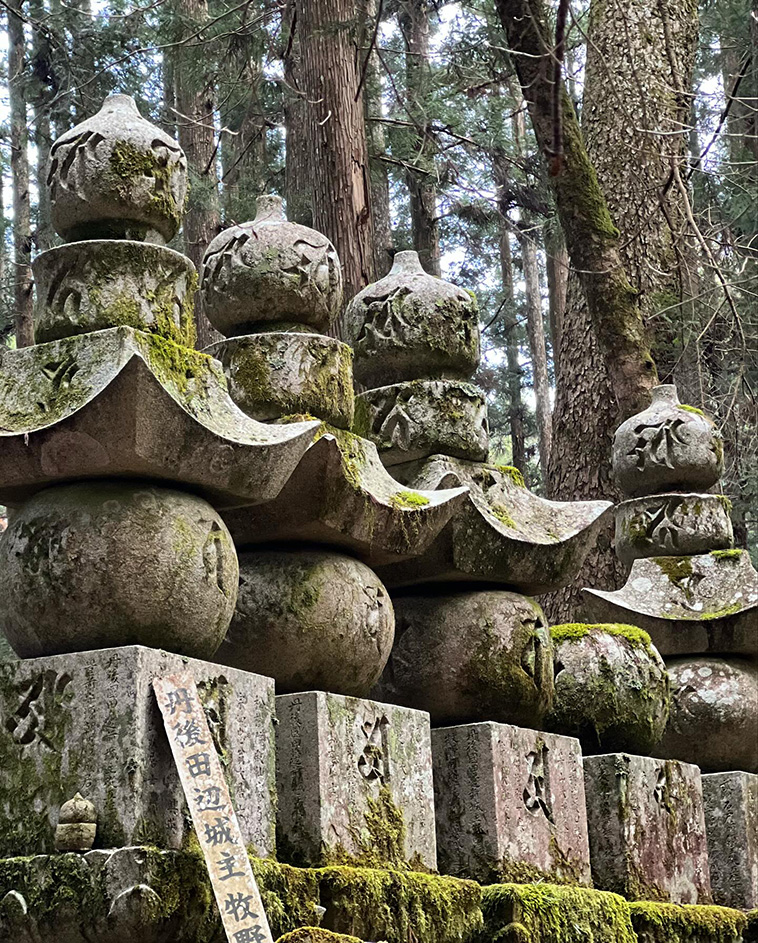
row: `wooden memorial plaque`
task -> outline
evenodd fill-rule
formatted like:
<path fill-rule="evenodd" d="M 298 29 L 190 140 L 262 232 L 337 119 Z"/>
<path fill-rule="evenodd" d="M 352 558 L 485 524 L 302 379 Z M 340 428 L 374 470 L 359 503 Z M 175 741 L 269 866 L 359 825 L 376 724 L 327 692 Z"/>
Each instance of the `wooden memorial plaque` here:
<path fill-rule="evenodd" d="M 153 685 L 198 839 L 203 851 L 221 917 L 229 943 L 274 943 L 221 766 L 193 678 L 186 674 L 178 673 L 152 680 Z"/>

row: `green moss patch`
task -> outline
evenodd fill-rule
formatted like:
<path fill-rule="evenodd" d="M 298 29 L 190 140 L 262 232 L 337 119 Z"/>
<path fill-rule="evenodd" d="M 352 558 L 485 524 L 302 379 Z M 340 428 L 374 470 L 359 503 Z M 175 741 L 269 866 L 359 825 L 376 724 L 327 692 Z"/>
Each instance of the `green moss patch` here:
<path fill-rule="evenodd" d="M 393 507 L 401 509 L 416 509 L 427 506 L 430 502 L 428 498 L 418 492 L 412 491 L 401 491 L 391 496 L 390 501 Z"/>
<path fill-rule="evenodd" d="M 629 904 L 632 923 L 636 932 L 652 943 L 740 943 L 747 921 L 745 915 L 738 911 L 714 906 L 685 906 L 666 903 L 634 902 Z"/>
<path fill-rule="evenodd" d="M 514 466 L 504 465 L 498 465 L 497 468 L 502 474 L 510 478 L 515 485 L 521 488 L 526 488 L 524 477 L 520 470 Z"/>
<path fill-rule="evenodd" d="M 385 940 L 389 943 L 407 943 L 410 939 L 427 943 L 467 943 L 474 940 L 482 927 L 481 888 L 473 882 L 419 873 L 345 868 L 328 868 L 318 871 L 322 905 L 327 909 L 322 923 L 327 928 L 369 940 Z"/>
<path fill-rule="evenodd" d="M 304 927 L 291 932 L 281 937 L 276 943 L 361 943 L 358 938 L 343 934 L 338 934 L 320 927 Z"/>
<path fill-rule="evenodd" d="M 739 549 L 727 549 L 725 550 L 717 550 L 711 552 L 711 556 L 719 560 L 740 560 L 742 557 L 743 551 Z"/>
<path fill-rule="evenodd" d="M 528 885 L 506 884 L 487 887 L 482 890 L 482 907 L 485 929 L 480 942 L 499 941 L 506 943 L 523 939 L 532 943 L 638 943 L 631 924 L 627 902 L 618 895 L 581 888 L 572 888 L 548 884 Z"/>
<path fill-rule="evenodd" d="M 677 404 L 677 408 L 704 417 L 705 415 L 702 409 L 693 406 L 688 404 Z"/>
<path fill-rule="evenodd" d="M 161 160 L 152 150 L 141 150 L 129 141 L 117 141 L 110 156 L 110 166 L 113 173 L 122 183 L 118 188 L 119 197 L 127 204 L 132 200 L 132 185 L 141 177 L 148 177 L 154 180 L 153 192 L 150 199 L 150 208 L 159 215 L 173 221 L 177 229 L 185 208 L 174 200 L 171 183 L 174 168 Z"/>
<path fill-rule="evenodd" d="M 597 633 L 604 633 L 612 636 L 626 639 L 633 648 L 641 648 L 645 650 L 653 657 L 654 653 L 651 638 L 648 633 L 638 627 L 626 624 L 596 624 L 568 623 L 550 627 L 550 631 L 555 645 L 568 641 L 578 641 L 590 635 Z"/>

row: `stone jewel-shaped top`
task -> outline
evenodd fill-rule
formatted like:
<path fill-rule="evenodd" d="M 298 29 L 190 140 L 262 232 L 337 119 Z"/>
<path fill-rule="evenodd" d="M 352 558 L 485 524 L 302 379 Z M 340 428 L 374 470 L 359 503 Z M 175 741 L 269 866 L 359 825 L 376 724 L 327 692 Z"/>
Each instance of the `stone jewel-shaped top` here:
<path fill-rule="evenodd" d="M 712 421 L 698 409 L 680 403 L 674 385 L 663 385 L 653 388 L 651 407 L 625 421 L 616 432 L 613 449 L 613 469 L 617 482 L 626 493 L 632 496 L 660 493 L 667 490 L 682 491 L 708 489 L 718 481 L 723 471 L 723 448 L 721 438 Z"/>
<path fill-rule="evenodd" d="M 416 252 L 409 251 L 396 254 L 392 269 L 386 277 L 364 289 L 349 304 L 346 317 L 350 341 L 355 351 L 354 373 L 357 381 L 369 388 L 419 379 L 468 379 L 476 369 L 480 356 L 480 342 L 477 301 L 472 294 L 448 282 L 427 274 L 421 266 Z"/>
<path fill-rule="evenodd" d="M 66 241 L 103 238 L 125 238 L 162 244 L 171 240 L 179 229 L 187 194 L 187 161 L 179 144 L 159 128 L 142 118 L 133 99 L 125 94 L 109 96 L 97 114 L 64 133 L 52 146 L 46 183 L 50 191 L 52 223 L 56 231 Z"/>
<path fill-rule="evenodd" d="M 283 324 L 301 325 L 324 334 L 338 314 L 342 304 L 342 273 L 336 250 L 326 237 L 312 229 L 286 220 L 280 196 L 265 196 L 258 199 L 258 211 L 254 221 L 233 226 L 219 234 L 210 244 L 204 256 L 201 274 L 201 285 L 206 315 L 214 326 L 227 337 L 257 332 L 265 324 L 268 330 L 279 330 Z"/>

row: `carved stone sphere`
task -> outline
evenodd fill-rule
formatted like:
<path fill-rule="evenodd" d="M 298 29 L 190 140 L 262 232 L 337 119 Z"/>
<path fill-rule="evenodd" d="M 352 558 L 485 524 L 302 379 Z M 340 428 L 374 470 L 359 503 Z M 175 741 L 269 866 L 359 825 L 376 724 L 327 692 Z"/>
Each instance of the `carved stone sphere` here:
<path fill-rule="evenodd" d="M 665 664 L 646 633 L 634 626 L 569 624 L 551 628 L 554 646 L 555 698 L 548 724 L 557 733 L 580 738 L 584 753 L 626 752 L 636 754 L 648 754 L 658 743 L 663 735 L 669 713 L 669 682 Z"/>
<path fill-rule="evenodd" d="M 163 244 L 169 242 L 179 229 L 188 191 L 186 158 L 179 144 L 166 133 L 141 117 L 133 98 L 119 94 L 108 97 L 97 114 L 61 135 L 52 145 L 47 176 L 53 227 L 65 241 L 105 238 L 132 239 Z"/>
<path fill-rule="evenodd" d="M 226 526 L 212 507 L 202 499 L 183 492 L 113 480 L 57 486 L 39 492 L 17 511 L 0 541 L 0 568 L 6 585 L 0 601 L 0 628 L 20 657 L 25 658 L 137 644 L 207 659 L 216 651 L 228 628 L 237 598 L 238 566 L 235 548 Z"/>
<path fill-rule="evenodd" d="M 421 379 L 469 379 L 476 370 L 480 357 L 480 338 L 477 301 L 471 293 L 423 271 L 416 251 L 407 251 L 396 254 L 390 274 L 361 291 L 347 307 L 348 340 L 355 350 L 355 379 L 368 388 Z"/>
<path fill-rule="evenodd" d="M 270 550 L 240 554 L 240 595 L 229 631 L 215 658 L 217 662 L 275 678 L 278 694 L 318 689 L 345 695 L 366 696 L 385 666 L 393 642 L 395 620 L 390 596 L 374 572 L 364 564 L 348 556 L 320 549 Z"/>
<path fill-rule="evenodd" d="M 657 751 L 657 755 L 699 765 L 704 772 L 739 770 L 758 774 L 758 666 L 752 661 L 733 658 L 696 657 L 669 660 L 668 667 L 671 680 L 672 703 L 670 720 L 664 737 Z"/>
<path fill-rule="evenodd" d="M 201 272 L 201 289 L 206 315 L 215 328 L 228 337 L 264 330 L 283 330 L 282 325 L 303 325 L 324 334 L 340 312 L 342 301 L 342 273 L 336 250 L 325 236 L 307 227 L 286 221 L 280 197 L 266 196 L 258 199 L 256 220 L 231 227 L 218 235 L 210 244 L 204 256 Z"/>
<path fill-rule="evenodd" d="M 371 694 L 374 698 L 430 712 L 433 725 L 493 721 L 540 729 L 553 697 L 552 646 L 546 620 L 540 606 L 531 598 L 507 591 L 489 590 L 435 595 L 430 594 L 399 596 L 394 599 L 397 623 L 396 642 L 381 681 Z"/>
<path fill-rule="evenodd" d="M 668 491 L 705 490 L 713 486 L 722 475 L 724 465 L 722 440 L 712 421 L 697 409 L 680 403 L 674 385 L 664 385 L 653 388 L 651 407 L 623 422 L 615 434 L 612 457 L 614 475 L 620 487 L 631 497 Z"/>

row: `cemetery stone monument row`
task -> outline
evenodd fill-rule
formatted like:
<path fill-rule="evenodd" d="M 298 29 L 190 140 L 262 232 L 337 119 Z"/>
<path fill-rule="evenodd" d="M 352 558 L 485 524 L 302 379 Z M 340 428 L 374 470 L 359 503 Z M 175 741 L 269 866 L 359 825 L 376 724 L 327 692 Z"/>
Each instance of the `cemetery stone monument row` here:
<path fill-rule="evenodd" d="M 510 928 L 486 924 L 488 892 L 470 880 L 530 882 L 559 909 L 590 894 L 598 914 L 620 913 L 623 940 L 635 938 L 625 902 L 577 884 L 670 901 L 706 902 L 710 895 L 705 827 L 716 845 L 713 885 L 726 903 L 755 906 L 757 845 L 739 837 L 755 826 L 755 775 L 726 772 L 705 778 L 705 810 L 697 767 L 633 754 L 669 750 L 667 671 L 648 634 L 632 625 L 561 626 L 552 635 L 535 595 L 562 586 L 576 574 L 610 507 L 606 502 L 549 502 L 530 493 L 515 469 L 489 464 L 485 395 L 469 382 L 479 360 L 478 313 L 473 295 L 423 272 L 414 253 L 398 253 L 391 275 L 361 292 L 346 310 L 352 347 L 327 335 L 342 305 L 341 269 L 334 247 L 322 234 L 286 221 L 278 197 L 261 197 L 256 219 L 223 231 L 207 248 L 200 279 L 204 310 L 225 338 L 202 353 L 193 350 L 196 274 L 189 260 L 165 245 L 179 230 L 187 191 L 186 160 L 178 144 L 140 117 L 131 98 L 115 94 L 99 112 L 54 143 L 48 177 L 55 229 L 66 242 L 36 259 L 36 345 L 0 356 L 0 501 L 10 507 L 8 530 L 0 537 L 0 630 L 20 659 L 0 663 L 0 872 L 0 943 L 214 943 L 222 938 L 192 843 L 219 849 L 214 874 L 250 884 L 255 870 L 271 924 L 283 932 L 311 925 L 399 943 L 417 933 L 419 943 L 475 943 L 522 938 L 530 907 L 508 905 Z M 685 410 L 689 432 L 676 423 L 652 444 L 656 479 L 629 478 L 634 501 L 663 501 L 667 525 L 642 555 L 635 523 L 620 551 L 656 564 L 658 548 L 690 554 L 692 573 L 737 566 L 744 595 L 681 642 L 676 624 L 641 620 L 664 655 L 718 656 L 736 689 L 753 670 L 755 625 L 735 617 L 755 609 L 747 560 L 733 554 L 724 501 L 679 499 L 680 484 L 710 488 L 720 473 L 718 449 L 707 452 L 708 423 Z M 180 677 L 201 701 L 214 747 L 196 741 L 197 729 L 173 724 L 178 688 L 168 676 Z M 223 915 L 234 943 L 253 943 L 253 899 L 239 892 Z M 207 832 L 194 834 L 155 696 L 155 682 L 195 819 Z M 666 450 L 686 444 L 693 429 L 696 447 L 684 449 L 688 477 L 671 479 Z M 213 817 L 222 792 L 236 812 L 240 831 Z M 290 939 L 346 943 L 320 928 Z M 254 857 L 250 867 L 232 867 L 244 845 Z M 647 433 L 637 433 L 633 463 L 641 462 Z M 230 787 L 213 794 L 210 769 Z M 565 898 L 545 880 L 571 885 Z M 659 506 L 643 512 L 658 523 Z"/>

